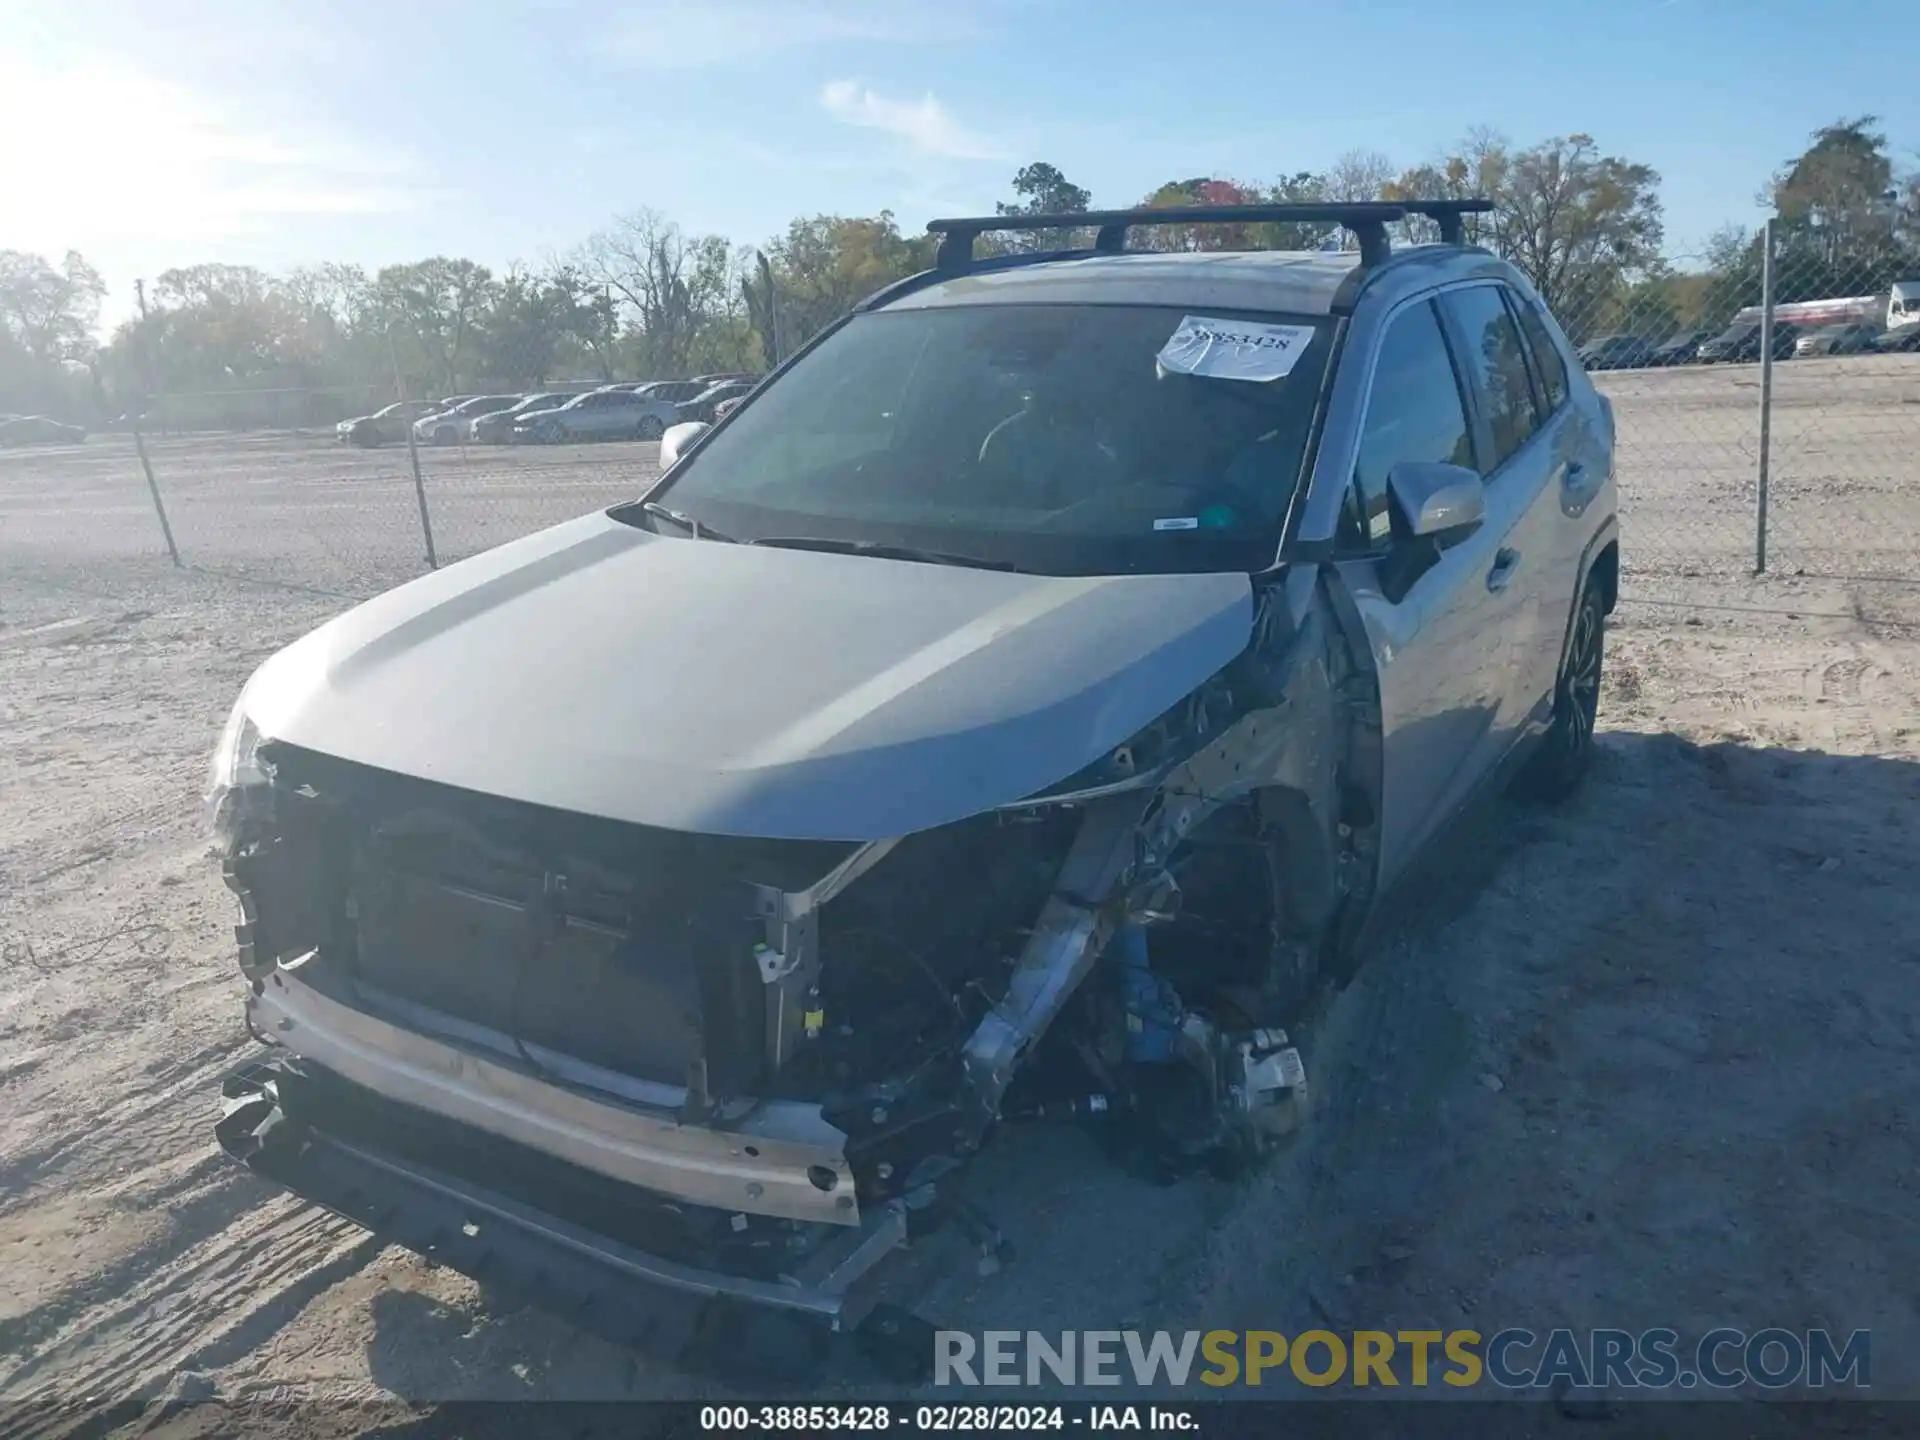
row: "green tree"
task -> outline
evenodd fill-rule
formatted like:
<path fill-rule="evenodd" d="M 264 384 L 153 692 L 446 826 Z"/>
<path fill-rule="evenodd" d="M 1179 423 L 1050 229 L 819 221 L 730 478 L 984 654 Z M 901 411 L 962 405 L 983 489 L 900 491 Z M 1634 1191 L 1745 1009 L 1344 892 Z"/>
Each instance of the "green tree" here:
<path fill-rule="evenodd" d="M 426 375 L 433 386 L 448 391 L 458 390 L 469 371 L 479 325 L 498 289 L 489 269 L 470 260 L 438 256 L 417 262 L 383 267 L 375 278 L 376 310 L 391 325 L 404 362 L 424 363 Z"/>
<path fill-rule="evenodd" d="M 1497 249 L 1526 273 L 1556 314 L 1579 316 L 1592 313 L 1623 284 L 1647 274 L 1660 258 L 1664 230 L 1658 173 L 1648 166 L 1601 153 L 1590 136 L 1579 134 L 1551 139 L 1508 156 L 1499 168 L 1493 231 Z"/>
<path fill-rule="evenodd" d="M 1454 155 L 1414 168 L 1383 188 L 1383 198 L 1487 198 L 1496 208 L 1484 217 L 1468 217 L 1467 240 L 1487 246 L 1522 269 L 1576 339 L 1592 334 L 1595 323 L 1603 323 L 1618 290 L 1656 273 L 1664 232 L 1658 173 L 1646 165 L 1602 153 L 1591 136 L 1575 133 L 1516 150 L 1499 133 L 1484 128 L 1468 135 Z M 1433 238 L 1433 222 L 1415 216 L 1404 227 L 1411 239 Z"/>
<path fill-rule="evenodd" d="M 788 347 L 796 348 L 873 292 L 931 265 L 934 247 L 932 236 L 903 237 L 891 212 L 885 210 L 877 217 L 818 216 L 792 221 L 785 235 L 765 246 L 774 275 Z"/>
<path fill-rule="evenodd" d="M 1059 169 L 1046 161 L 1035 161 L 1017 171 L 1011 184 L 1018 200 L 996 203 L 996 214 L 1011 217 L 1084 213 L 1090 208 L 1091 192 L 1069 181 Z M 1041 231 L 1005 232 L 992 236 L 994 248 L 1004 252 L 1032 252 L 1068 248 L 1088 242 L 1085 232 L 1067 228 Z M 976 245 L 976 251 L 986 250 L 985 240 Z"/>
<path fill-rule="evenodd" d="M 489 304 L 476 322 L 476 371 L 488 385 L 543 387 L 564 363 L 581 351 L 579 319 L 580 287 L 577 277 L 562 268 L 542 274 L 517 263 L 510 265 L 495 287 Z"/>
<path fill-rule="evenodd" d="M 1784 301 L 1876 294 L 1920 265 L 1920 177 L 1899 174 L 1874 115 L 1826 125 L 1813 133 L 1808 149 L 1777 171 L 1760 198 L 1776 210 L 1776 299 Z M 1757 240 L 1751 265 L 1758 265 Z"/>
<path fill-rule="evenodd" d="M 31 365 L 55 372 L 63 362 L 89 360 L 94 347 L 93 330 L 106 287 L 99 274 L 77 251 L 68 251 L 58 266 L 38 254 L 0 249 L 0 327 Z"/>
<path fill-rule="evenodd" d="M 1175 252 L 1230 251 L 1263 248 L 1267 238 L 1262 232 L 1264 227 L 1236 222 L 1220 224 L 1174 224 L 1140 228 L 1129 240 L 1133 248 Z M 1177 208 L 1195 206 L 1230 206 L 1257 203 L 1264 198 L 1258 187 L 1228 179 L 1205 176 L 1166 182 L 1144 197 L 1140 204 L 1146 208 Z"/>
<path fill-rule="evenodd" d="M 1777 172 L 1761 197 L 1778 215 L 1777 236 L 1795 249 L 1835 268 L 1850 262 L 1872 263 L 1897 246 L 1895 174 L 1885 135 L 1873 128 L 1879 118 L 1870 115 L 1826 125 L 1814 132 L 1808 149 Z"/>

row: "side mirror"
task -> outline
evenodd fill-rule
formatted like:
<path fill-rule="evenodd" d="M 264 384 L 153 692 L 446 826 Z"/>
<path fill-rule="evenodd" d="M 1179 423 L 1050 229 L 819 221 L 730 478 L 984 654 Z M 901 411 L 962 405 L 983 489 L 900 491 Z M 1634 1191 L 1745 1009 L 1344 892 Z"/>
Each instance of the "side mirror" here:
<path fill-rule="evenodd" d="M 660 442 L 659 465 L 662 470 L 669 468 L 711 427 L 706 422 L 690 421 L 672 425 L 663 432 Z"/>
<path fill-rule="evenodd" d="M 1472 533 L 1486 518 L 1485 488 L 1481 477 L 1472 470 L 1452 464 L 1429 462 L 1403 462 L 1393 465 L 1388 474 L 1388 493 L 1408 534 L 1416 538 L 1432 538 L 1444 545 Z"/>

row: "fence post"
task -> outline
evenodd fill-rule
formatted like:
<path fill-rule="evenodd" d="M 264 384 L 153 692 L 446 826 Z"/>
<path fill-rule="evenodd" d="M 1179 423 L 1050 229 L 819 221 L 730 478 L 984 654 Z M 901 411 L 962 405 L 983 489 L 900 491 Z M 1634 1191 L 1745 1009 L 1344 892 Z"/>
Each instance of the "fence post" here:
<path fill-rule="evenodd" d="M 145 447 L 141 427 L 140 409 L 144 407 L 146 397 L 140 396 L 134 402 L 132 428 L 136 449 L 170 556 L 174 568 L 184 568 L 164 506 L 160 490 Z"/>
<path fill-rule="evenodd" d="M 1773 345 L 1775 314 L 1775 221 L 1770 217 L 1763 226 L 1760 405 L 1757 456 L 1755 555 L 1754 574 L 1765 574 L 1767 562 L 1771 406 L 1773 375 Z"/>
<path fill-rule="evenodd" d="M 430 569 L 438 569 L 431 527 L 429 509 L 417 449 L 417 443 L 412 419 L 405 419 L 405 431 L 425 545 L 426 557 Z M 389 325 L 387 333 L 394 368 L 397 398 L 404 404 L 407 398 L 404 379 L 392 326 Z"/>

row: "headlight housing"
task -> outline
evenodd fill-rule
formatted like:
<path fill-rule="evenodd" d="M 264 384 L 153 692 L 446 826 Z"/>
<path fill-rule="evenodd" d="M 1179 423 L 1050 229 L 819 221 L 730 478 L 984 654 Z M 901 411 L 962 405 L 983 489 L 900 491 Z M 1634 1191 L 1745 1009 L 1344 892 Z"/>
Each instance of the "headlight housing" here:
<path fill-rule="evenodd" d="M 243 819 L 263 809 L 272 779 L 272 768 L 258 754 L 264 737 L 247 712 L 244 692 L 229 716 L 212 758 L 204 801 L 209 822 L 216 836 L 225 841 L 234 835 Z"/>

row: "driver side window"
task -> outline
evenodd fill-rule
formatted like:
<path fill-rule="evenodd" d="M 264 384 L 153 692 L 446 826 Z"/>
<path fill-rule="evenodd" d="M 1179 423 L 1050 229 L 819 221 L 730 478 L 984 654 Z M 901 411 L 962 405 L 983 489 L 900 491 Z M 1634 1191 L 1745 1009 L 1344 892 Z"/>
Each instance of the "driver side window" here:
<path fill-rule="evenodd" d="M 1381 552 L 1392 542 L 1393 525 L 1386 478 L 1393 465 L 1407 461 L 1450 463 L 1477 470 L 1473 437 L 1457 371 L 1431 300 L 1409 306 L 1394 316 L 1382 338 L 1352 479 L 1343 508 L 1341 528 L 1344 547 L 1357 552 Z"/>

